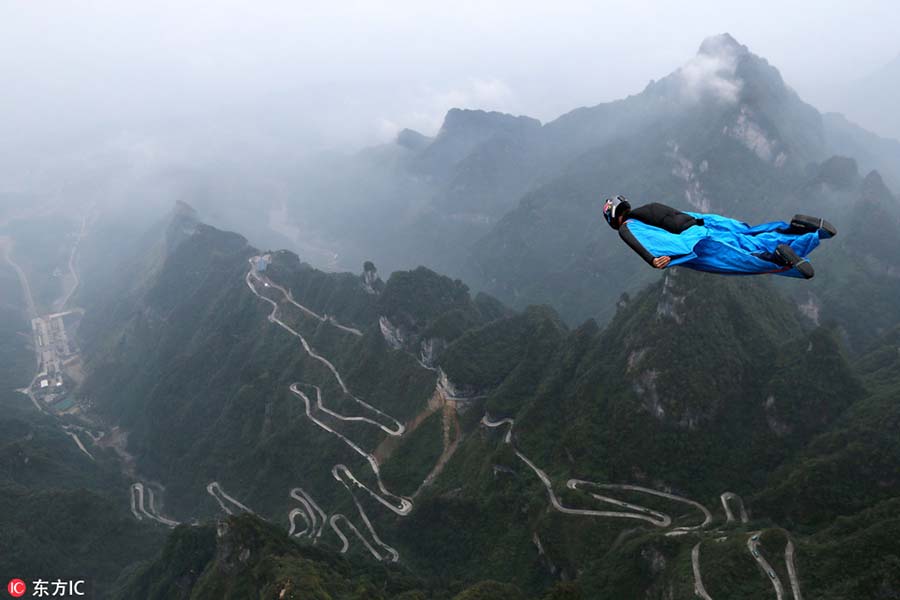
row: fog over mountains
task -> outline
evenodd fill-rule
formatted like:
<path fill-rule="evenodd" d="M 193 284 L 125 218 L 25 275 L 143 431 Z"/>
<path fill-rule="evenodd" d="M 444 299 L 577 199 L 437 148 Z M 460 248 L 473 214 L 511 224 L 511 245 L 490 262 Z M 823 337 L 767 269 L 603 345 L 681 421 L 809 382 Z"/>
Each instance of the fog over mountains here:
<path fill-rule="evenodd" d="M 103 161 L 102 147 L 51 171 L 64 180 L 33 173 L 41 192 L 14 190 L 0 196 L 0 431 L 0 577 L 88 579 L 97 598 L 610 599 L 900 598 L 900 203 L 900 142 L 807 103 L 766 59 L 726 33 L 707 38 L 681 66 L 626 98 L 574 109 L 550 121 L 460 106 L 447 112 L 437 133 L 402 128 L 393 140 L 352 153 L 276 156 L 264 165 L 213 152 L 184 169 L 153 160 L 155 148 L 120 141 L 140 158 Z M 726 277 L 677 269 L 651 270 L 605 225 L 601 200 L 615 194 L 758 222 L 804 213 L 827 216 L 840 233 L 813 256 L 818 275 L 811 281 Z"/>
<path fill-rule="evenodd" d="M 890 186 L 900 182 L 900 142 L 879 138 L 836 116 L 823 116 L 787 86 L 776 69 L 726 34 L 708 39 L 685 66 L 627 99 L 573 111 L 545 125 L 526 119 L 476 111 L 451 111 L 433 141 L 406 130 L 393 144 L 375 148 L 318 170 L 341 176 L 323 184 L 313 176 L 305 179 L 318 187 L 310 194 L 331 199 L 319 214 L 304 203 L 286 210 L 301 226 L 296 235 L 308 244 L 303 227 L 315 232 L 313 239 L 336 254 L 338 263 L 348 268 L 370 257 L 383 266 L 408 268 L 423 263 L 455 275 L 519 308 L 533 302 L 552 302 L 571 323 L 590 316 L 607 319 L 624 280 L 630 292 L 654 275 L 635 268 L 638 262 L 606 229 L 597 226 L 602 196 L 624 191 L 637 202 L 661 201 L 692 210 L 720 212 L 753 221 L 787 218 L 797 210 L 847 210 L 848 204 L 837 199 L 849 189 L 820 189 L 818 172 L 831 156 L 853 157 L 861 176 L 876 168 Z M 597 288 L 607 290 L 610 296 L 597 297 Z"/>
<path fill-rule="evenodd" d="M 900 98 L 900 54 L 891 61 L 875 71 L 847 84 L 835 92 L 830 104 L 835 110 L 844 114 L 851 120 L 870 130 L 889 138 L 900 139 L 900 118 L 897 114 L 896 106 Z"/>

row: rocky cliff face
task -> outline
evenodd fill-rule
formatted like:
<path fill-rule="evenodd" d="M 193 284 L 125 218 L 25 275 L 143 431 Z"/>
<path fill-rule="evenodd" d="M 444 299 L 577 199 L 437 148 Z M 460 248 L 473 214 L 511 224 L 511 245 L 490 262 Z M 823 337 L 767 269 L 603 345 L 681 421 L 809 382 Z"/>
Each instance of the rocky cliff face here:
<path fill-rule="evenodd" d="M 372 262 L 368 261 L 364 264 L 363 276 L 362 274 L 363 286 L 366 292 L 373 295 L 379 294 L 384 285 L 379 276 L 375 266 Z"/>

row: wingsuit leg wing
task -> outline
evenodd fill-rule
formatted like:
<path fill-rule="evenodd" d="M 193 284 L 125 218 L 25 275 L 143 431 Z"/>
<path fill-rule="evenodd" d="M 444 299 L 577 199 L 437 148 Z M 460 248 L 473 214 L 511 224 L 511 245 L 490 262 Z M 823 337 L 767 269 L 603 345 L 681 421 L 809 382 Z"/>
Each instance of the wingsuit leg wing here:
<path fill-rule="evenodd" d="M 685 267 L 706 272 L 731 275 L 749 275 L 772 274 L 792 277 L 803 278 L 802 274 L 795 269 L 766 260 L 742 248 L 726 243 L 714 238 L 708 238 L 700 242 L 695 248 L 695 257 L 681 265 Z"/>
<path fill-rule="evenodd" d="M 655 256 L 672 256 L 671 266 L 680 265 L 697 270 L 716 273 L 749 275 L 767 273 L 799 278 L 804 276 L 796 268 L 775 262 L 779 245 L 786 244 L 799 256 L 804 259 L 819 245 L 819 233 L 813 232 L 800 235 L 791 232 L 790 224 L 778 221 L 752 227 L 745 223 L 717 215 L 697 214 L 704 224 L 691 227 L 677 235 L 637 221 L 627 221 L 620 229 L 620 237 L 650 264 Z"/>

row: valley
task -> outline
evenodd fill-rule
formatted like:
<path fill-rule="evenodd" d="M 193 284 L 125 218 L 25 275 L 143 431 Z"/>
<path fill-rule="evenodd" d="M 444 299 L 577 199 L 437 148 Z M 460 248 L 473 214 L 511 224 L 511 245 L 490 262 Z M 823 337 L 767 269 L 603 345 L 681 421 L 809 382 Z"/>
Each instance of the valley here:
<path fill-rule="evenodd" d="M 75 338 L 67 330 L 76 329 L 80 316 L 84 314 L 84 309 L 76 308 L 39 316 L 27 274 L 13 259 L 14 242 L 8 238 L 0 238 L 5 261 L 17 274 L 30 320 L 32 338 L 31 342 L 36 356 L 37 369 L 29 386 L 19 391 L 27 395 L 37 410 L 43 413 L 59 415 L 78 412 L 79 408 L 70 394 L 82 379 L 80 354 Z M 73 282 L 54 306 L 60 310 L 66 305 L 77 287 L 78 277 L 75 264 L 76 251 L 86 225 L 86 216 L 82 221 L 82 229 L 72 248 L 68 264 Z M 75 432 L 67 430 L 68 434 L 85 454 L 90 455 Z"/>

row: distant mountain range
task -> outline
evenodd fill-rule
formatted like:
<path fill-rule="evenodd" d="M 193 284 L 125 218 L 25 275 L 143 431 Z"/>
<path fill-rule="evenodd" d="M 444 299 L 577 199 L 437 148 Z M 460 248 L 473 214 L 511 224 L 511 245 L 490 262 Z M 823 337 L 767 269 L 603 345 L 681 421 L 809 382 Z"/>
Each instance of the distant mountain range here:
<path fill-rule="evenodd" d="M 527 118 L 470 110 L 452 110 L 434 140 L 406 130 L 396 144 L 370 149 L 324 170 L 343 175 L 324 186 L 315 174 L 307 174 L 318 195 L 330 198 L 329 217 L 306 212 L 308 204 L 294 206 L 288 213 L 303 222 L 315 214 L 345 265 L 371 258 L 391 268 L 410 268 L 422 264 L 456 276 L 518 308 L 540 301 L 553 304 L 571 325 L 589 316 L 607 321 L 619 292 L 636 290 L 654 278 L 605 227 L 599 212 L 604 197 L 622 192 L 636 203 L 659 201 L 684 209 L 719 212 L 750 221 L 788 219 L 795 212 L 825 214 L 841 228 L 849 208 L 845 191 L 820 186 L 816 174 L 832 156 L 852 157 L 864 175 L 875 169 L 888 186 L 900 186 L 900 142 L 882 139 L 835 115 L 824 116 L 797 96 L 774 67 L 726 34 L 705 40 L 696 56 L 677 71 L 622 100 L 573 111 L 545 125 Z"/>

